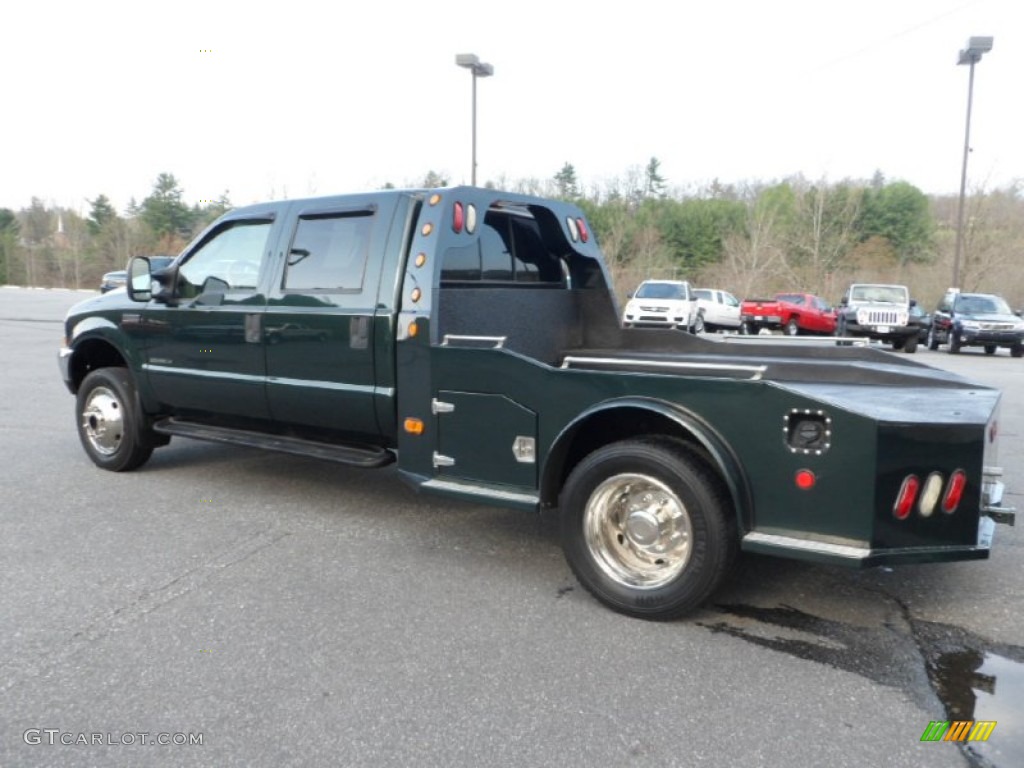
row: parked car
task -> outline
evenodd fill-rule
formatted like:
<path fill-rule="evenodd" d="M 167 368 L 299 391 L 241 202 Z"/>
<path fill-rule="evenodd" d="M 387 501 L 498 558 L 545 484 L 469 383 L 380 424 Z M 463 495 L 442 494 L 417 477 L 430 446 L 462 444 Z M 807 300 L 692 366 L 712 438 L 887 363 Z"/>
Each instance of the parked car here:
<path fill-rule="evenodd" d="M 744 332 L 756 334 L 762 329 L 781 330 L 787 335 L 792 336 L 803 334 L 833 335 L 837 324 L 835 310 L 823 299 L 812 294 L 798 293 L 777 294 L 773 299 L 747 299 L 742 302 L 740 312 Z"/>
<path fill-rule="evenodd" d="M 735 296 L 725 290 L 700 288 L 693 291 L 697 299 L 698 311 L 703 320 L 703 326 L 706 331 L 725 330 L 741 330 L 740 307 L 740 302 Z"/>
<path fill-rule="evenodd" d="M 916 325 L 918 328 L 918 343 L 926 343 L 930 329 L 932 320 L 932 315 L 924 310 L 920 303 L 912 300 L 910 306 L 908 324 Z"/>
<path fill-rule="evenodd" d="M 106 293 L 112 290 L 125 287 L 127 279 L 127 270 L 117 270 L 105 273 L 102 277 L 100 287 L 101 293 Z M 149 256 L 153 270 L 158 270 L 167 266 L 173 261 L 174 257 L 170 256 L 159 256 Z"/>
<path fill-rule="evenodd" d="M 623 327 L 654 327 L 677 328 L 695 333 L 703 331 L 703 320 L 698 311 L 697 300 L 688 281 L 658 280 L 643 281 L 627 302 L 623 315 Z"/>
<path fill-rule="evenodd" d="M 1004 298 L 992 294 L 964 293 L 951 288 L 944 296 L 933 315 L 927 342 L 930 350 L 937 350 L 940 344 L 948 343 L 948 352 L 955 355 L 963 346 L 982 346 L 987 354 L 994 354 L 999 347 L 1007 347 L 1014 358 L 1024 357 L 1024 319 L 1012 311 Z"/>
<path fill-rule="evenodd" d="M 905 285 L 885 284 L 852 284 L 843 295 L 838 312 L 836 335 L 842 337 L 859 337 L 890 343 L 894 350 L 902 350 L 910 355 L 917 351 L 919 337 L 917 327 L 910 322 L 910 311 L 915 302 L 910 299 L 909 290 Z"/>

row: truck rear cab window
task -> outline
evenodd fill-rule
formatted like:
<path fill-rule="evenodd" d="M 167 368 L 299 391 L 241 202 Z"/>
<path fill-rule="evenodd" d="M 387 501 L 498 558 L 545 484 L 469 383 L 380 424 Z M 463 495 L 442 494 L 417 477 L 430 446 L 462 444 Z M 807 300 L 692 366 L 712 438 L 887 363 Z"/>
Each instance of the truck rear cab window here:
<path fill-rule="evenodd" d="M 179 294 L 185 297 L 194 297 L 215 287 L 221 291 L 256 288 L 268 237 L 272 224 L 271 220 L 249 220 L 230 221 L 210 235 L 188 258 L 179 269 Z"/>
<path fill-rule="evenodd" d="M 300 216 L 291 246 L 288 251 L 282 288 L 286 292 L 328 291 L 339 292 L 357 292 L 362 290 L 373 218 L 373 211 L 361 211 Z"/>
<path fill-rule="evenodd" d="M 469 245 L 447 249 L 444 256 L 441 279 L 444 285 L 481 283 L 562 285 L 563 273 L 560 261 L 544 243 L 536 220 L 528 216 L 492 210 L 487 213 L 478 239 Z"/>

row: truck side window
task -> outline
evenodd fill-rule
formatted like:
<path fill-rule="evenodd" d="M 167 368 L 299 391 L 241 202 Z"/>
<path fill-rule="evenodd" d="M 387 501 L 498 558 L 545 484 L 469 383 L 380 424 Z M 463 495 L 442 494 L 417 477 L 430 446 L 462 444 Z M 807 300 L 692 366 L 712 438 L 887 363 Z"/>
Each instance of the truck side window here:
<path fill-rule="evenodd" d="M 193 297 L 200 294 L 206 281 L 212 279 L 222 286 L 226 284 L 229 289 L 252 289 L 256 287 L 267 239 L 272 225 L 270 221 L 258 221 L 247 220 L 227 223 L 226 227 L 216 232 L 198 247 L 179 268 L 179 293 L 184 297 Z"/>
<path fill-rule="evenodd" d="M 369 236 L 373 219 L 370 211 L 361 211 L 353 213 L 300 216 L 291 246 L 288 251 L 282 289 L 289 292 L 314 291 L 333 291 L 356 292 L 362 289 L 368 251 Z"/>

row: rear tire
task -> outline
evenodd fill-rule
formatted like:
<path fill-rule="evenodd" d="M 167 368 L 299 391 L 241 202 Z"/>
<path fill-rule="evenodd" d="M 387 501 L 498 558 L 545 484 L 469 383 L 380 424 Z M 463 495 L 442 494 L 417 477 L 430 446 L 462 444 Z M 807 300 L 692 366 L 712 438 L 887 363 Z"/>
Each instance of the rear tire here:
<path fill-rule="evenodd" d="M 81 383 L 76 400 L 77 423 L 80 440 L 87 455 L 100 468 L 118 472 L 136 469 L 149 459 L 154 449 L 155 438 L 143 426 L 138 413 L 135 388 L 127 369 L 123 367 L 105 367 L 90 372 Z"/>
<path fill-rule="evenodd" d="M 579 582 L 598 600 L 614 610 L 635 617 L 654 620 L 671 620 L 692 611 L 710 596 L 731 568 L 737 549 L 736 525 L 722 479 L 694 452 L 680 442 L 666 437 L 615 442 L 594 451 L 573 468 L 560 497 L 561 540 L 567 561 Z"/>
<path fill-rule="evenodd" d="M 1015 358 L 1019 358 L 1024 357 L 1024 344 L 1019 343 L 1010 348 L 1012 349 L 1010 351 L 1011 356 Z"/>

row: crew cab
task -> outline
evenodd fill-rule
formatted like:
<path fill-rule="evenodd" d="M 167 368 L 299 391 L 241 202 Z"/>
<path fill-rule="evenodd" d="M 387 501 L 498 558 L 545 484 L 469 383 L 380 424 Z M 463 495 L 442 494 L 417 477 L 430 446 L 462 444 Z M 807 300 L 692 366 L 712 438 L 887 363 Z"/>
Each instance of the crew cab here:
<path fill-rule="evenodd" d="M 919 339 L 919 326 L 911 321 L 910 310 L 913 303 L 907 286 L 888 284 L 852 284 L 842 298 L 838 312 L 836 334 L 841 337 L 866 338 L 890 343 L 893 349 L 911 354 L 916 351 Z"/>
<path fill-rule="evenodd" d="M 729 330 L 736 331 L 741 330 L 740 309 L 740 302 L 732 293 L 718 289 L 706 289 L 698 288 L 693 291 L 704 330 L 711 332 L 719 330 Z"/>
<path fill-rule="evenodd" d="M 995 459 L 999 391 L 869 348 L 720 342 L 671 330 L 623 328 L 604 261 L 582 210 L 565 202 L 471 187 L 369 193 L 258 204 L 229 211 L 160 270 L 144 257 L 130 262 L 128 287 L 73 306 L 65 320 L 66 343 L 58 355 L 63 380 L 76 399 L 75 423 L 83 449 L 94 465 L 113 472 L 137 469 L 172 439 L 189 438 L 264 448 L 367 468 L 395 464 L 400 477 L 424 493 L 532 510 L 558 510 L 562 547 L 574 575 L 601 603 L 632 616 L 661 620 L 685 614 L 713 594 L 741 550 L 852 566 L 983 559 L 991 552 L 994 521 L 1012 522 Z"/>
<path fill-rule="evenodd" d="M 743 332 L 755 334 L 762 329 L 776 330 L 781 329 L 787 336 L 795 336 L 803 334 L 820 335 L 833 335 L 836 326 L 835 311 L 825 300 L 812 294 L 802 293 L 779 293 L 772 299 L 748 299 L 742 302 L 740 310 Z"/>
<path fill-rule="evenodd" d="M 1004 298 L 991 294 L 965 293 L 952 289 L 944 295 L 931 319 L 928 338 L 928 347 L 934 351 L 943 343 L 947 343 L 949 353 L 956 354 L 965 346 L 978 346 L 983 348 L 986 354 L 992 355 L 1001 347 L 1008 348 L 1012 357 L 1024 357 L 1024 319 L 1012 311 Z"/>

